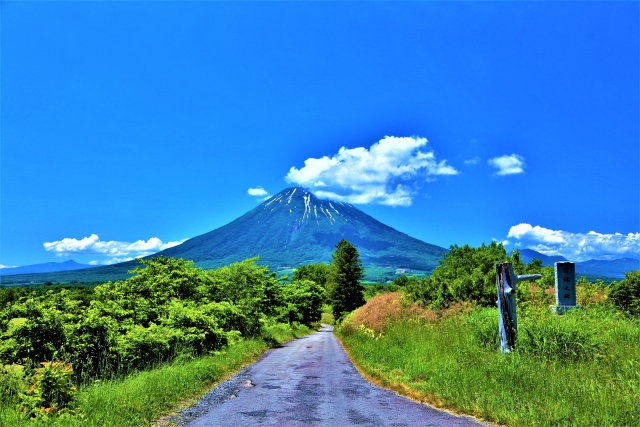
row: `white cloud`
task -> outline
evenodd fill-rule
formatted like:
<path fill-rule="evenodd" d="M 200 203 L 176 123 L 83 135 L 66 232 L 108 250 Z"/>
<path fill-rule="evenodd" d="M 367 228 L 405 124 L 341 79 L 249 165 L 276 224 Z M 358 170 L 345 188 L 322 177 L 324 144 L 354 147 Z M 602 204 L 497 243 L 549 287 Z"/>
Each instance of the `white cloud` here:
<path fill-rule="evenodd" d="M 60 256 L 75 254 L 89 254 L 109 256 L 115 259 L 125 258 L 132 259 L 136 257 L 143 257 L 180 244 L 188 239 L 178 241 L 163 243 L 158 237 L 152 237 L 146 241 L 140 240 L 132 243 L 128 242 L 112 241 L 100 241 L 98 235 L 94 234 L 79 240 L 74 238 L 65 238 L 59 241 L 49 242 L 45 242 L 43 245 L 46 250 Z"/>
<path fill-rule="evenodd" d="M 0 269 L 9 268 L 15 268 L 15 266 L 7 266 L 0 264 Z"/>
<path fill-rule="evenodd" d="M 266 190 L 265 190 L 260 186 L 256 187 L 258 188 L 249 188 L 248 190 L 248 194 L 252 196 L 267 196 L 268 194 Z"/>
<path fill-rule="evenodd" d="M 479 159 L 481 158 L 477 156 L 471 159 L 465 160 L 464 163 L 466 165 L 474 165 L 479 163 L 481 159 Z"/>
<path fill-rule="evenodd" d="M 444 161 L 437 162 L 433 151 L 420 151 L 427 143 L 427 139 L 418 137 L 399 137 L 388 136 L 373 144 L 369 149 L 362 147 L 350 149 L 343 147 L 333 157 L 311 158 L 305 160 L 303 168 L 292 167 L 285 178 L 287 182 L 294 183 L 311 189 L 323 188 L 313 192 L 319 197 L 324 197 L 356 204 L 364 204 L 375 203 L 393 206 L 410 206 L 413 198 L 412 185 L 416 183 L 416 177 L 425 180 L 430 176 L 447 175 L 455 175 L 459 172 Z"/>
<path fill-rule="evenodd" d="M 517 239 L 516 246 L 528 247 L 546 255 L 560 255 L 572 261 L 584 261 L 590 259 L 614 259 L 626 257 L 632 257 L 637 258 L 640 254 L 640 233 L 633 233 L 623 234 L 619 233 L 609 234 L 604 234 L 591 231 L 585 234 L 575 233 L 559 230 L 553 230 L 538 226 L 534 226 L 524 223 L 511 227 L 507 237 Z"/>
<path fill-rule="evenodd" d="M 507 175 L 524 173 L 524 158 L 516 154 L 511 154 L 493 158 L 488 160 L 488 164 L 496 168 L 497 170 L 496 175 Z"/>

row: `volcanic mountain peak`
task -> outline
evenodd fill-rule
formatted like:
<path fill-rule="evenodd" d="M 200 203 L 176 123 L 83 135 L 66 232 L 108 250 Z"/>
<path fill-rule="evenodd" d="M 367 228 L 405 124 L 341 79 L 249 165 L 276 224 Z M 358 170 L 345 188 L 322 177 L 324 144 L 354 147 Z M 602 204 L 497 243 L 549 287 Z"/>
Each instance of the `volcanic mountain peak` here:
<path fill-rule="evenodd" d="M 356 247 L 369 277 L 377 269 L 392 273 L 397 269 L 410 269 L 428 272 L 435 268 L 446 249 L 415 239 L 380 222 L 350 204 L 340 201 L 321 199 L 306 189 L 293 186 L 282 191 L 230 223 L 204 234 L 192 238 L 177 246 L 163 250 L 156 255 L 193 260 L 197 266 L 205 268 L 216 268 L 259 255 L 259 264 L 268 265 L 272 270 L 312 263 L 329 262 L 336 245 L 343 237 Z M 136 266 L 135 261 L 91 269 L 92 280 L 100 281 L 102 272 L 110 275 L 107 280 L 127 277 L 126 272 Z M 65 280 L 71 278 L 71 274 L 65 274 Z"/>
<path fill-rule="evenodd" d="M 299 226 L 308 222 L 314 222 L 318 226 L 322 223 L 327 225 L 338 226 L 349 221 L 349 217 L 353 217 L 357 218 L 357 212 L 361 212 L 349 204 L 339 201 L 324 200 L 319 198 L 312 193 L 301 187 L 292 187 L 284 190 L 262 203 L 260 206 L 264 210 L 270 213 L 277 214 L 287 213 L 293 222 Z M 269 220 L 270 215 L 267 215 L 264 219 Z"/>

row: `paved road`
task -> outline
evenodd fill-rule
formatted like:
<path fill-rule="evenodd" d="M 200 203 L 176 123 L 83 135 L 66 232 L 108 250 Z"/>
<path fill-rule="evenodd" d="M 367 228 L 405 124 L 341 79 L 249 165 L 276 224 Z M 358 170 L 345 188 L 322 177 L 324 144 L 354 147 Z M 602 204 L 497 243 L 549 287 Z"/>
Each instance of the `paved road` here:
<path fill-rule="evenodd" d="M 375 386 L 363 379 L 351 363 L 329 326 L 324 326 L 319 332 L 290 342 L 269 351 L 260 359 L 227 382 L 223 383 L 211 392 L 194 408 L 183 413 L 178 425 L 190 427 L 229 426 L 332 427 L 361 426 L 435 426 L 462 427 L 483 425 L 469 417 L 459 417 L 401 397 L 390 391 Z"/>

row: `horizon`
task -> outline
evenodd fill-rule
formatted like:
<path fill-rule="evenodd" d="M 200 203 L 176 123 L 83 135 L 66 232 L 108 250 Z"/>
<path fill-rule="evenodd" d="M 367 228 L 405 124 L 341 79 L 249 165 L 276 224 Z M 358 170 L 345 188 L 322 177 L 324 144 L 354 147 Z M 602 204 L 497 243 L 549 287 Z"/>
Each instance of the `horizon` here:
<path fill-rule="evenodd" d="M 2 68 L 0 268 L 72 260 L 82 264 L 107 265 L 154 253 L 227 224 L 286 187 L 299 186 L 331 199 L 347 202 L 387 225 L 427 243 L 442 246 L 503 242 L 507 250 L 528 248 L 550 256 L 561 255 L 570 260 L 640 258 L 640 113 L 639 6 L 638 2 L 358 3 L 2 2 Z"/>

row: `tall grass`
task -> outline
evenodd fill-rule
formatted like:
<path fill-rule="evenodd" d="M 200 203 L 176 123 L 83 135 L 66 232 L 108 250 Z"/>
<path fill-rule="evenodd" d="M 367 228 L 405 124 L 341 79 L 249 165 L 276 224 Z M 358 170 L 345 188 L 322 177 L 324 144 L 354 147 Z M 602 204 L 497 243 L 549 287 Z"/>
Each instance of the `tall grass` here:
<path fill-rule="evenodd" d="M 218 355 L 182 358 L 148 371 L 141 371 L 127 376 L 105 381 L 98 381 L 80 388 L 74 408 L 76 416 L 58 416 L 49 418 L 31 419 L 22 414 L 17 405 L 17 392 L 24 389 L 26 381 L 6 369 L 0 375 L 0 427 L 39 426 L 57 426 L 66 427 L 89 426 L 112 426 L 125 427 L 148 426 L 162 415 L 170 412 L 186 400 L 202 394 L 215 384 L 239 369 L 243 365 L 251 362 L 274 344 L 283 342 L 311 332 L 311 330 L 303 326 L 291 328 L 282 324 L 275 324 L 266 329 L 265 338 L 244 340 L 227 348 Z"/>
<path fill-rule="evenodd" d="M 416 304 L 404 303 L 400 294 L 388 294 L 374 298 L 351 315 L 338 329 L 338 334 L 353 361 L 363 373 L 380 384 L 422 401 L 498 423 L 513 426 L 640 426 L 640 327 L 637 322 L 621 316 L 607 306 L 595 305 L 570 312 L 564 316 L 553 316 L 548 307 L 534 306 L 526 307 L 519 312 L 519 346 L 517 351 L 506 355 L 500 353 L 497 346 L 497 310 L 492 308 L 453 307 L 442 311 L 427 310 Z"/>

